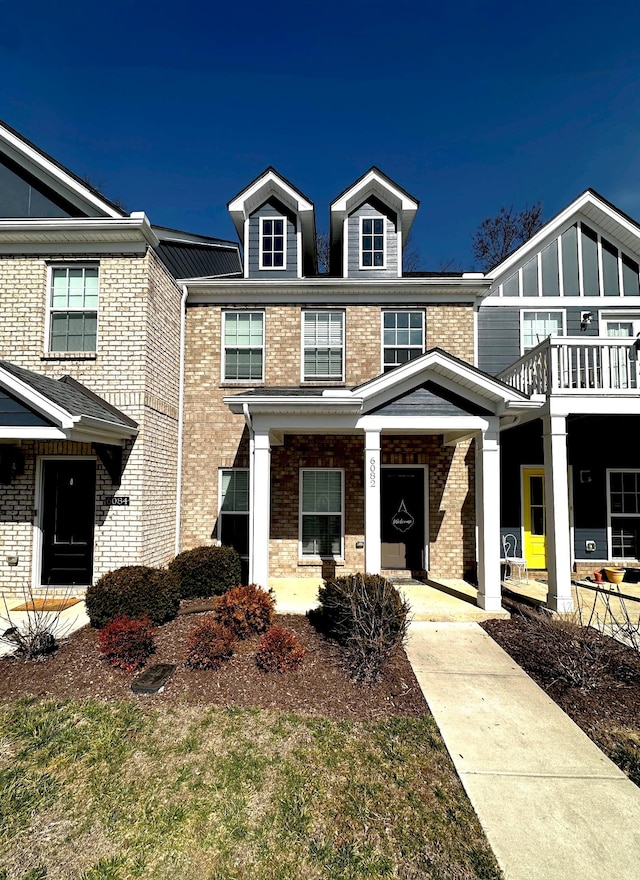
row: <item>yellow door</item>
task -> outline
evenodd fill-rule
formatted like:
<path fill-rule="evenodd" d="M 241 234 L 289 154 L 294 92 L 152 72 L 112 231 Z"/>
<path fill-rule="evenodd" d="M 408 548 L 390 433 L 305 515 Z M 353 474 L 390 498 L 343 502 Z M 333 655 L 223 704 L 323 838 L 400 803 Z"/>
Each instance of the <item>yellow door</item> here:
<path fill-rule="evenodd" d="M 540 468 L 524 468 L 522 472 L 523 488 L 523 499 L 524 555 L 529 569 L 546 569 L 546 538 L 544 496 L 544 470 Z"/>

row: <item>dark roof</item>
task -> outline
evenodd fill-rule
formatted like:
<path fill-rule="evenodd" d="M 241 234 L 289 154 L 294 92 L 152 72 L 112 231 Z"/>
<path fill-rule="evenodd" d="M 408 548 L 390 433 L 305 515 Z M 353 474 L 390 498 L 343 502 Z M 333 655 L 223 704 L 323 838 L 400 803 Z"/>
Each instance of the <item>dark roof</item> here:
<path fill-rule="evenodd" d="M 407 278 L 413 277 L 416 278 L 433 278 L 437 277 L 448 278 L 462 278 L 463 272 L 459 271 L 449 272 L 451 271 L 404 271 L 402 277 Z"/>
<path fill-rule="evenodd" d="M 237 246 L 222 247 L 218 246 L 214 247 L 188 243 L 166 242 L 161 241 L 156 250 L 161 260 L 175 278 L 197 278 L 236 275 L 242 275 L 241 262 Z"/>
<path fill-rule="evenodd" d="M 73 416 L 94 418 L 128 427 L 138 427 L 136 422 L 70 376 L 66 375 L 56 380 L 35 372 L 17 366 L 5 361 L 0 361 L 0 367 L 8 372 L 41 394 L 55 404 L 63 408 Z"/>

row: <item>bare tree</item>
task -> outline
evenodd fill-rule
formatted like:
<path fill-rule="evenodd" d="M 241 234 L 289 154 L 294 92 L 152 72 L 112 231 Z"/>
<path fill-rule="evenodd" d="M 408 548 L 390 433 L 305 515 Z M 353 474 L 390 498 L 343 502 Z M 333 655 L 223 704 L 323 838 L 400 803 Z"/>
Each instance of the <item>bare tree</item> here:
<path fill-rule="evenodd" d="M 404 272 L 409 272 L 416 271 L 420 268 L 421 258 L 418 248 L 414 244 L 412 237 L 413 230 L 410 230 L 408 235 L 405 240 L 403 246 L 402 261 L 403 265 L 402 267 Z"/>
<path fill-rule="evenodd" d="M 316 247 L 318 270 L 320 274 L 326 274 L 329 272 L 330 254 L 330 240 L 328 232 L 318 232 L 316 235 Z"/>
<path fill-rule="evenodd" d="M 472 247 L 475 259 L 479 262 L 482 270 L 486 271 L 500 262 L 517 247 L 529 239 L 542 225 L 542 206 L 540 201 L 531 206 L 527 206 L 521 211 L 514 211 L 513 206 L 508 209 L 502 206 L 497 216 L 485 218 L 481 223 L 478 229 L 472 236 Z"/>

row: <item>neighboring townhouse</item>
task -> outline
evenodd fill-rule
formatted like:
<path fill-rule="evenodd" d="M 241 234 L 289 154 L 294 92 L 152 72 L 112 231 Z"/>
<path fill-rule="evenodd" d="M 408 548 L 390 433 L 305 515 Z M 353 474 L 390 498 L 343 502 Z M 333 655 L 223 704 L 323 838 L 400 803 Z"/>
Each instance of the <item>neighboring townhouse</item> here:
<path fill-rule="evenodd" d="M 240 551 L 246 579 L 267 587 L 282 578 L 314 578 L 360 571 L 474 580 L 482 608 L 501 607 L 501 535 L 515 532 L 531 569 L 548 570 L 550 608 L 571 609 L 571 569 L 585 574 L 609 562 L 639 564 L 640 468 L 634 433 L 640 411 L 638 352 L 640 345 L 640 226 L 589 190 L 489 273 L 403 272 L 402 251 L 419 206 L 417 200 L 374 166 L 332 201 L 329 210 L 331 272 L 317 272 L 315 207 L 309 198 L 270 167 L 227 204 L 240 244 L 155 226 L 141 213 L 127 214 L 8 127 L 0 124 L 0 590 L 88 585 L 107 570 L 126 564 L 164 565 L 178 550 L 219 541 Z"/>
<path fill-rule="evenodd" d="M 636 433 L 640 425 L 640 391 L 638 365 L 640 342 L 640 226 L 595 192 L 587 190 L 489 274 L 493 284 L 478 313 L 478 366 L 541 402 L 539 408 L 503 425 L 501 437 L 502 469 L 502 531 L 519 534 L 530 569 L 546 569 L 557 578 L 572 569 L 584 576 L 608 563 L 636 567 L 640 556 L 640 458 Z"/>
<path fill-rule="evenodd" d="M 127 564 L 164 565 L 175 553 L 179 428 L 181 320 L 184 293 L 175 276 L 236 272 L 240 264 L 237 244 L 152 227 L 143 213 L 125 213 L 4 124 L 0 126 L 0 590 L 87 585 L 108 570 Z"/>

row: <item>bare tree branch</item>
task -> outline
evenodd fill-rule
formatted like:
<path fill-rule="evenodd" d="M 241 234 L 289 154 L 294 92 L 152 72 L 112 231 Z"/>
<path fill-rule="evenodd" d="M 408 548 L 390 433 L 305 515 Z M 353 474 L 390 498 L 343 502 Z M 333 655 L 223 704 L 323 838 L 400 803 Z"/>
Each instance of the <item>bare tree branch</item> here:
<path fill-rule="evenodd" d="M 542 225 L 542 206 L 540 201 L 531 206 L 526 205 L 523 211 L 515 212 L 512 206 L 508 209 L 502 206 L 497 216 L 485 218 L 472 236 L 472 247 L 475 259 L 479 262 L 483 271 L 488 270 L 500 262 L 517 247 L 529 239 Z"/>

